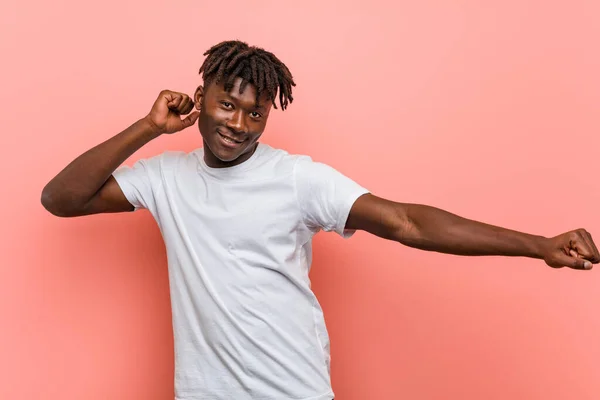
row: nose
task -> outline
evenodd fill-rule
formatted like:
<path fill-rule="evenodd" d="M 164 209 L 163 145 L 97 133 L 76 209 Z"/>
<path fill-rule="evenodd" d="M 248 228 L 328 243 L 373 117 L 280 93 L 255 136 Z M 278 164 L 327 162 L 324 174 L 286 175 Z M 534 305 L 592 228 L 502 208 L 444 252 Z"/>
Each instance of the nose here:
<path fill-rule="evenodd" d="M 227 127 L 236 133 L 241 134 L 246 134 L 246 125 L 244 117 L 244 113 L 240 110 L 235 110 L 230 120 L 227 121 Z"/>

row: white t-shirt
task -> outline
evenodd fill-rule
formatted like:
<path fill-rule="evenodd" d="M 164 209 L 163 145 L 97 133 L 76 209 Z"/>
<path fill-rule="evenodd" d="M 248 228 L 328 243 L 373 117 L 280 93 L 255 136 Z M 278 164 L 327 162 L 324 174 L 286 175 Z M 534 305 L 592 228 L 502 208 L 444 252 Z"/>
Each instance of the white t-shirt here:
<path fill-rule="evenodd" d="M 138 209 L 148 209 L 157 222 L 166 245 L 172 308 L 175 351 L 175 400 L 331 400 L 329 339 L 321 307 L 311 289 L 308 275 L 312 259 L 312 238 L 319 230 L 334 231 L 348 239 L 354 232 L 343 229 L 351 207 L 357 198 L 368 191 L 334 169 L 307 156 L 293 155 L 260 143 L 252 156 L 241 164 L 226 168 L 211 168 L 206 165 L 202 148 L 189 153 L 169 152 L 117 169 L 114 176 L 129 202 Z"/>

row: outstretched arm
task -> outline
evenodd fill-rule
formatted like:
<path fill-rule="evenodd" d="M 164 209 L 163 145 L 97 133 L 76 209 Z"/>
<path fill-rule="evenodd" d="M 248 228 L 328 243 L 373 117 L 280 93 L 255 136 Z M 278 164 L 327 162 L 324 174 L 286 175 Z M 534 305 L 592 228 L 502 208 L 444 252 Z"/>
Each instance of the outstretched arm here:
<path fill-rule="evenodd" d="M 576 269 L 591 269 L 593 264 L 600 262 L 600 254 L 589 233 L 583 229 L 575 230 L 550 238 L 528 234 L 467 219 L 434 207 L 416 204 L 399 203 L 383 199 L 371 194 L 362 195 L 354 204 L 346 224 L 346 229 L 363 230 L 383 238 L 397 241 L 408 246 L 420 249 L 458 255 L 477 256 L 489 255 L 529 257 L 543 259 L 549 266 L 557 268 L 565 266 Z"/>

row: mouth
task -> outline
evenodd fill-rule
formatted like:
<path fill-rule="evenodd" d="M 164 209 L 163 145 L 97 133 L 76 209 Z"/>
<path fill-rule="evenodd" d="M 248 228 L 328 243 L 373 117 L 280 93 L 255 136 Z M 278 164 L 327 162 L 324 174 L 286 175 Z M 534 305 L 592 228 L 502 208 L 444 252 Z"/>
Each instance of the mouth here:
<path fill-rule="evenodd" d="M 247 140 L 237 140 L 229 136 L 226 136 L 217 131 L 222 143 L 226 145 L 228 147 L 238 147 L 246 141 Z"/>

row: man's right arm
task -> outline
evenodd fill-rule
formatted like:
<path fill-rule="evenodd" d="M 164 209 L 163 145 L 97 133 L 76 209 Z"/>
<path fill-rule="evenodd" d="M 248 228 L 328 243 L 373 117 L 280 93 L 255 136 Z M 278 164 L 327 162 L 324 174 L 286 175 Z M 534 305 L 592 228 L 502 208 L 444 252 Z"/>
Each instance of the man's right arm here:
<path fill-rule="evenodd" d="M 193 125 L 200 113 L 194 112 L 182 120 L 179 115 L 190 113 L 194 104 L 187 95 L 168 91 L 162 91 L 149 114 L 115 136 L 89 150 L 75 159 L 48 183 L 43 189 L 41 199 L 42 204 L 48 211 L 57 216 L 64 217 L 82 216 L 91 214 L 132 211 L 134 207 L 129 203 L 112 174 L 124 161 L 145 144 L 164 133 L 173 133 Z"/>

